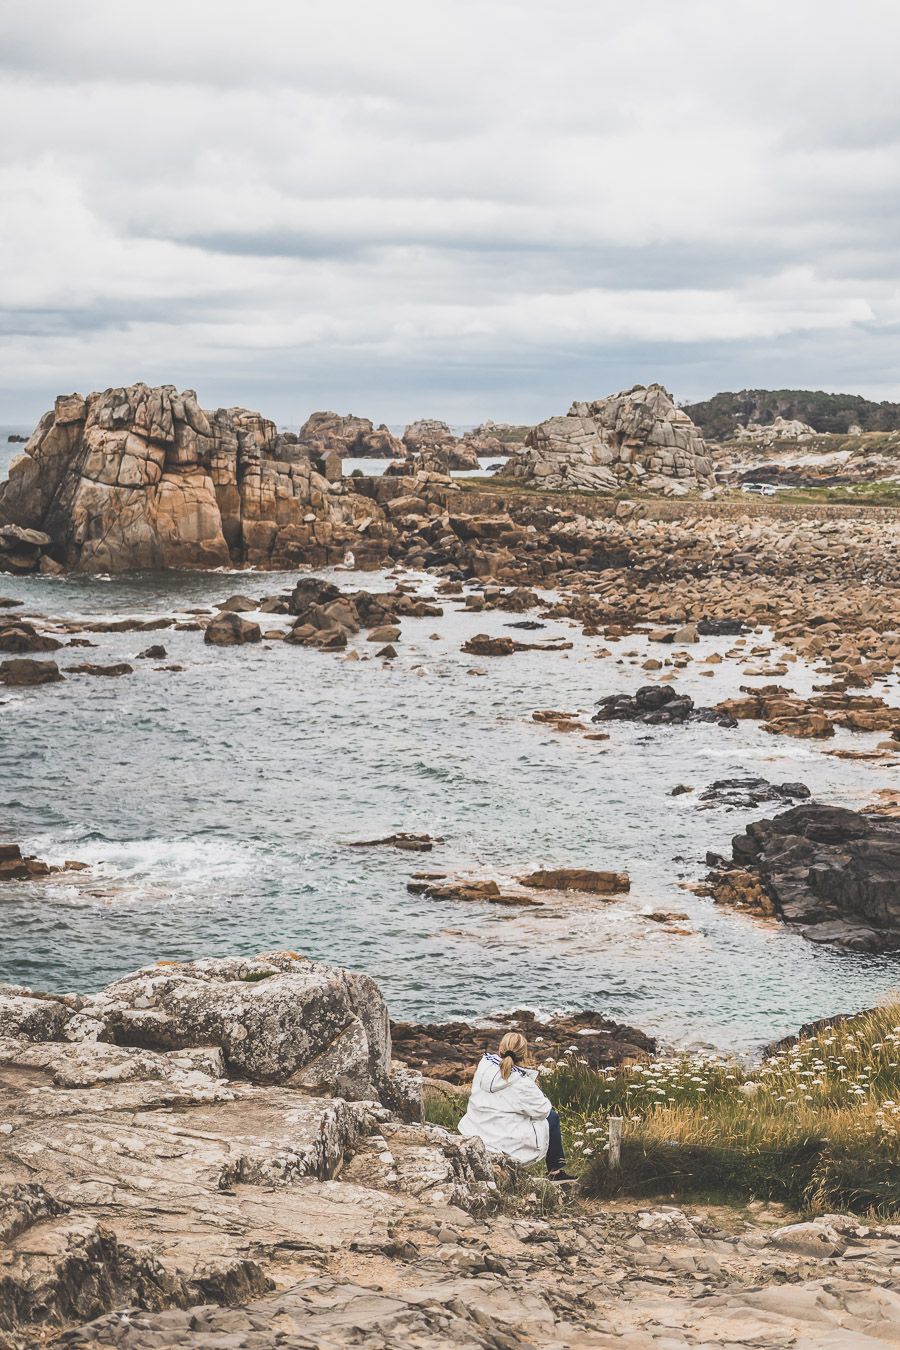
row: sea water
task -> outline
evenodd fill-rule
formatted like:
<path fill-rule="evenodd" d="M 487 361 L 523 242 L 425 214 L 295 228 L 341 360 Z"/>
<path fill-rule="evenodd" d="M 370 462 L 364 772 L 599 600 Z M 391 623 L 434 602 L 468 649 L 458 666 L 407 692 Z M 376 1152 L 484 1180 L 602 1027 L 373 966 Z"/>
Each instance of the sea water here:
<path fill-rule="evenodd" d="M 900 959 L 841 953 L 811 944 L 782 926 L 723 909 L 683 888 L 703 877 L 706 850 L 724 851 L 747 822 L 779 808 L 704 809 L 699 794 L 712 780 L 744 775 L 805 782 L 822 801 L 859 807 L 877 788 L 900 786 L 894 767 L 835 758 L 826 749 L 871 747 L 879 738 L 842 732 L 826 744 L 768 735 L 752 720 L 731 729 L 701 723 L 678 727 L 608 724 L 609 741 L 593 742 L 532 721 L 533 710 L 550 707 L 589 719 L 599 698 L 648 683 L 646 638 L 585 638 L 577 626 L 555 620 L 531 635 L 507 626 L 523 617 L 502 612 L 467 613 L 445 596 L 443 618 L 404 619 L 396 661 L 382 661 L 363 633 L 350 642 L 360 661 L 275 642 L 225 649 L 207 645 L 196 630 L 88 634 L 96 649 L 63 648 L 51 655 L 60 663 L 130 661 L 135 673 L 117 679 L 68 674 L 63 684 L 0 691 L 0 833 L 46 861 L 82 860 L 89 870 L 4 886 L 0 895 L 0 979 L 52 990 L 91 990 L 147 962 L 287 948 L 369 973 L 381 984 L 394 1015 L 428 1020 L 471 1016 L 504 1008 L 599 1009 L 677 1043 L 745 1050 L 819 1016 L 865 1007 L 900 985 Z M 57 579 L 1 577 L 0 593 L 24 600 L 22 613 L 75 618 L 186 616 L 238 592 L 257 597 L 290 589 L 298 575 L 244 572 Z M 528 910 L 428 900 L 406 890 L 418 869 L 509 881 L 535 868 L 562 865 L 628 871 L 632 891 L 609 900 L 543 896 L 543 906 Z M 699 658 L 734 644 L 724 637 L 698 643 L 675 685 L 703 705 L 737 693 L 745 662 L 724 662 L 703 678 Z M 523 652 L 507 658 L 476 658 L 460 649 L 477 632 L 573 642 L 570 652 Z M 426 832 L 443 840 L 427 855 L 348 845 L 398 831 Z M 389 589 L 395 582 L 384 574 L 328 573 L 343 586 Z M 799 662 L 784 681 L 803 694 L 821 677 Z M 646 912 L 661 909 L 688 915 L 674 925 L 651 922 Z M 155 642 L 166 645 L 166 661 L 134 659 Z M 264 629 L 287 627 L 284 616 L 257 615 Z M 433 579 L 407 576 L 431 594 Z M 671 797 L 678 783 L 696 791 Z"/>

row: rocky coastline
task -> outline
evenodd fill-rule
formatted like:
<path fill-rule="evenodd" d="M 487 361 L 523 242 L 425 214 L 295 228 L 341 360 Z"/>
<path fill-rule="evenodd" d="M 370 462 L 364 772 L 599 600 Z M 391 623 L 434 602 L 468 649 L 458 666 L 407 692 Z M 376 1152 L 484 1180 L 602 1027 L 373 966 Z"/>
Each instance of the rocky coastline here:
<path fill-rule="evenodd" d="M 896 1323 L 900 1232 L 835 1216 L 800 1224 L 777 1206 L 759 1205 L 750 1218 L 628 1203 L 548 1202 L 536 1182 L 423 1116 L 423 1088 L 457 1093 L 501 1027 L 521 1027 L 544 1066 L 573 1053 L 600 1073 L 654 1060 L 659 1039 L 588 1008 L 548 1018 L 523 1008 L 481 1019 L 394 1021 L 374 980 L 286 951 L 256 957 L 156 963 L 87 996 L 0 986 L 0 1346 L 233 1346 L 261 1350 L 277 1345 L 629 1345 L 665 1350 L 674 1327 L 685 1344 L 810 1344 L 826 1323 L 834 1345 Z M 454 647 L 466 676 L 490 681 L 490 667 L 568 660 L 583 639 L 596 672 L 575 701 L 528 711 L 528 727 L 601 758 L 620 737 L 702 738 L 709 747 L 758 729 L 771 744 L 893 768 L 900 762 L 900 710 L 896 703 L 900 526 L 894 513 L 720 500 L 700 433 L 657 386 L 584 405 L 533 430 L 487 426 L 457 438 L 443 422 L 419 421 L 400 438 L 364 419 L 316 413 L 295 437 L 245 409 L 201 410 L 193 394 L 138 386 L 57 400 L 0 491 L 0 568 L 22 579 L 168 568 L 248 568 L 212 603 L 146 617 L 59 616 L 0 599 L 0 691 L 5 699 L 64 700 L 82 679 L 120 691 L 149 671 L 178 674 L 169 634 L 217 663 L 307 658 L 325 673 L 344 660 L 397 671 L 415 622 L 463 614 L 471 623 Z M 734 812 L 732 853 L 685 861 L 679 885 L 747 917 L 863 959 L 900 951 L 900 828 L 887 798 L 858 811 L 817 799 L 795 774 L 671 780 L 672 809 Z M 617 856 L 473 872 L 444 861 L 441 823 L 425 834 L 399 820 L 375 838 L 362 825 L 346 846 L 417 856 L 403 899 L 492 915 L 540 946 L 541 925 L 628 903 L 632 880 Z M 11 841 L 0 846 L 4 897 L 58 872 Z M 449 475 L 493 450 L 514 456 L 508 478 L 464 488 Z M 669 905 L 640 913 L 643 929 L 676 944 L 693 935 L 688 915 Z M 343 478 L 344 456 L 395 458 L 384 477 Z M 726 668 L 746 682 L 723 697 L 716 684 Z M 277 568 L 294 575 L 279 591 L 258 574 Z M 353 572 L 380 568 L 389 581 L 363 586 Z M 58 879 L 74 886 L 85 864 L 68 861 Z M 133 633 L 133 649 L 111 650 L 110 637 Z"/>
<path fill-rule="evenodd" d="M 398 1064 L 394 1050 L 417 1059 L 439 1047 L 429 1066 L 445 1068 L 444 1054 L 477 1053 L 470 1029 L 396 1026 L 393 1047 L 384 1000 L 372 980 L 283 951 L 248 959 L 158 962 L 93 995 L 51 995 L 0 985 L 0 1346 L 13 1350 L 39 1345 L 101 1347 L 226 1346 L 256 1350 L 279 1346 L 397 1345 L 498 1347 L 535 1344 L 593 1347 L 622 1343 L 660 1350 L 677 1330 L 684 1344 L 755 1343 L 745 1337 L 777 1332 L 785 1345 L 825 1323 L 839 1340 L 894 1323 L 898 1296 L 889 1286 L 900 1252 L 900 1229 L 833 1217 L 797 1224 L 779 1205 L 757 1205 L 748 1223 L 711 1211 L 572 1200 L 541 1211 L 533 1186 L 474 1141 L 422 1121 L 422 1075 Z M 641 1034 L 606 1024 L 602 1037 L 627 1037 L 631 1053 L 647 1056 L 655 1048 Z M 566 1029 L 597 1035 L 595 1020 L 574 1019 Z"/>

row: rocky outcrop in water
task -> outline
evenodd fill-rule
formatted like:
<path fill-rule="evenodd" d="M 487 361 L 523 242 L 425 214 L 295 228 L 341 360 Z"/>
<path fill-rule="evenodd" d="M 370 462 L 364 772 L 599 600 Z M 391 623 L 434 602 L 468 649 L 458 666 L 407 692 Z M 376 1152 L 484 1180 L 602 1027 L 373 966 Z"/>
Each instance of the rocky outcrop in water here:
<path fill-rule="evenodd" d="M 712 878 L 712 892 L 720 902 L 778 916 L 812 942 L 833 944 L 854 951 L 891 951 L 900 949 L 900 820 L 812 803 L 795 807 L 773 818 L 755 821 L 733 839 L 731 864 L 722 860 Z"/>
<path fill-rule="evenodd" d="M 57 663 L 51 660 L 36 660 L 22 657 L 0 661 L 0 684 L 16 687 L 26 687 L 59 682 L 65 677 L 60 673 Z"/>
<path fill-rule="evenodd" d="M 727 710 L 710 708 L 697 708 L 690 696 L 678 693 L 672 686 L 648 685 L 638 689 L 634 695 L 624 694 L 607 695 L 599 701 L 599 708 L 591 720 L 595 723 L 611 721 L 636 721 L 648 725 L 673 725 L 693 721 L 714 722 L 724 727 L 735 726 L 736 722 Z"/>
<path fill-rule="evenodd" d="M 405 444 L 393 435 L 385 424 L 375 428 L 371 420 L 350 415 L 342 415 L 329 411 L 317 411 L 310 416 L 300 429 L 296 440 L 314 456 L 321 457 L 331 453 L 354 458 L 367 457 L 397 459 L 404 458 L 408 452 Z"/>
<path fill-rule="evenodd" d="M 80 871 L 85 869 L 87 864 L 69 860 L 62 865 L 51 865 L 36 857 L 23 855 L 20 845 L 13 843 L 0 843 L 0 882 L 39 880 L 63 871 Z"/>
<path fill-rule="evenodd" d="M 676 407 L 669 393 L 659 385 L 641 386 L 601 400 L 574 403 L 566 416 L 552 418 L 534 428 L 527 438 L 527 449 L 512 468 L 513 476 L 528 479 L 543 488 L 615 491 L 625 487 L 675 494 L 714 487 L 713 467 L 700 433 L 686 413 Z"/>
<path fill-rule="evenodd" d="M 204 412 L 193 392 L 138 384 L 94 394 L 63 396 L 43 418 L 0 489 L 0 524 L 46 535 L 46 544 L 27 540 L 33 569 L 43 556 L 68 569 L 85 572 L 116 572 L 135 568 L 214 567 L 240 562 L 269 567 L 339 562 L 351 546 L 358 561 L 384 558 L 387 548 L 383 514 L 371 503 L 317 472 L 307 451 L 292 437 L 280 436 L 272 422 L 241 407 Z M 0 542 L 0 568 L 11 555 L 16 570 L 25 570 L 21 543 L 10 553 Z"/>
<path fill-rule="evenodd" d="M 699 796 L 698 800 L 708 808 L 720 806 L 730 809 L 747 809 L 771 802 L 785 803 L 808 799 L 811 795 L 810 788 L 799 782 L 772 783 L 762 777 L 739 777 L 714 781 Z"/>
<path fill-rule="evenodd" d="M 456 436 L 446 423 L 435 419 L 422 419 L 407 426 L 403 434 L 403 442 L 409 454 L 416 457 L 416 465 L 430 472 L 445 473 L 452 471 L 470 471 L 479 469 L 478 449 L 464 439 Z"/>

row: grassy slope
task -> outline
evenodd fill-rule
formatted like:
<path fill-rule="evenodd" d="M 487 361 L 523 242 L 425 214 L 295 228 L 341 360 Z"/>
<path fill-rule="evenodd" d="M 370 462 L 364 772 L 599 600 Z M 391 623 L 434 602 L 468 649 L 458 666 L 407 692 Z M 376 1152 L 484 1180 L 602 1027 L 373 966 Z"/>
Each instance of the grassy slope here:
<path fill-rule="evenodd" d="M 571 1056 L 542 1079 L 542 1086 L 561 1112 L 570 1166 L 580 1174 L 585 1191 L 596 1196 L 622 1195 L 736 1203 L 757 1199 L 777 1200 L 812 1213 L 845 1210 L 886 1215 L 900 1213 L 900 1002 L 824 1028 L 750 1072 L 731 1062 L 702 1059 L 659 1060 L 598 1074 Z M 426 1104 L 428 1119 L 454 1130 L 465 1107 L 465 1093 L 428 1090 Z M 625 1119 L 621 1171 L 611 1174 L 605 1156 L 609 1116 Z"/>

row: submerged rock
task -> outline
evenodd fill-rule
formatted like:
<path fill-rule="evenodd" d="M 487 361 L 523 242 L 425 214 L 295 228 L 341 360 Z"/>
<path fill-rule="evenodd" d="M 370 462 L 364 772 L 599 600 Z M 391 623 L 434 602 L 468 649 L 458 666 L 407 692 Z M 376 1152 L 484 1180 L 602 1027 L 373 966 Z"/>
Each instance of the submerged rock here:
<path fill-rule="evenodd" d="M 123 662 L 109 664 L 83 663 L 66 667 L 67 673 L 87 674 L 93 676 L 118 677 L 128 674 L 133 673 L 133 668 L 130 664 Z"/>
<path fill-rule="evenodd" d="M 436 839 L 429 835 L 400 832 L 385 837 L 369 840 L 351 841 L 349 847 L 362 848 L 388 846 L 404 851 L 426 852 L 431 851 L 435 842 L 443 842 L 443 839 Z"/>
<path fill-rule="evenodd" d="M 584 868 L 560 868 L 562 869 L 539 870 L 519 878 L 521 884 L 528 887 L 544 890 L 578 891 L 598 895 L 608 895 L 624 893 L 630 891 L 630 879 L 626 873 L 607 871 L 596 871 Z"/>
<path fill-rule="evenodd" d="M 9 686 L 26 687 L 61 681 L 63 677 L 55 661 L 41 661 L 24 658 L 16 658 L 0 662 L 0 682 Z"/>
<path fill-rule="evenodd" d="M 433 879 L 413 879 L 407 883 L 407 890 L 413 894 L 423 894 L 427 899 L 469 902 L 484 902 L 509 907 L 526 907 L 537 906 L 541 904 L 525 893 L 503 892 L 495 880 L 481 880 L 469 881 L 459 879 L 448 881 L 439 878 Z"/>

